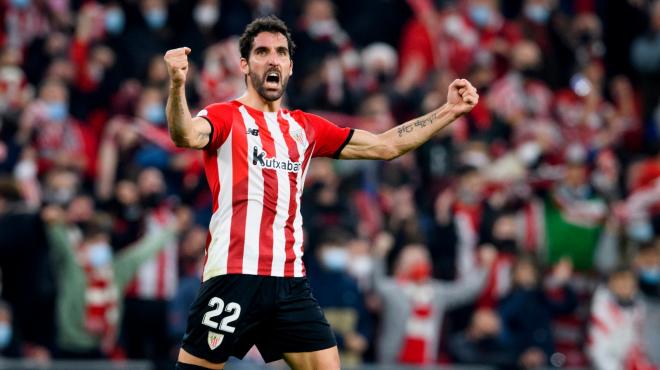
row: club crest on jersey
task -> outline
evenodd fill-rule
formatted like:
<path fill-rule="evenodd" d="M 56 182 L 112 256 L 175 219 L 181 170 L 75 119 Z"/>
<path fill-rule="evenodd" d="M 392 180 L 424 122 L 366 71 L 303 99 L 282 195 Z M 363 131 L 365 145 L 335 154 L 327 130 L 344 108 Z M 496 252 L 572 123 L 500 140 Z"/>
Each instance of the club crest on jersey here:
<path fill-rule="evenodd" d="M 306 138 L 305 134 L 303 130 L 299 130 L 295 131 L 290 133 L 290 134 L 293 139 L 298 143 L 304 145 L 306 144 Z"/>
<path fill-rule="evenodd" d="M 217 348 L 221 343 L 224 337 L 224 335 L 210 331 L 208 333 L 208 344 L 211 350 L 213 350 Z"/>
<path fill-rule="evenodd" d="M 301 162 L 293 162 L 289 160 L 278 160 L 277 158 L 271 157 L 272 158 L 266 157 L 267 153 L 256 146 L 254 146 L 253 151 L 253 158 L 252 165 L 258 165 L 264 168 L 272 169 L 277 170 L 282 170 L 295 173 L 299 172 L 301 166 Z"/>

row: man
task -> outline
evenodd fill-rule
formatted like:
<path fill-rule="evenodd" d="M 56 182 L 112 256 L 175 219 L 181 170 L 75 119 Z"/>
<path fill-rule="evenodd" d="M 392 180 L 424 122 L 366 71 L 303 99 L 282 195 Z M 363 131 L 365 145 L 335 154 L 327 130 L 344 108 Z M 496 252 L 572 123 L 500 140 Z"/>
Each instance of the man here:
<path fill-rule="evenodd" d="M 456 80 L 450 85 L 447 104 L 430 113 L 378 135 L 360 130 L 341 128 L 315 115 L 281 108 L 281 99 L 293 70 L 291 56 L 294 46 L 286 25 L 274 16 L 258 19 L 249 24 L 240 40 L 241 68 L 246 80 L 247 92 L 237 100 L 211 105 L 192 118 L 187 106 L 184 90 L 190 49 L 185 47 L 167 51 L 165 58 L 170 76 L 170 93 L 166 108 L 170 134 L 176 146 L 203 149 L 206 174 L 214 197 L 213 209 L 201 290 L 191 308 L 187 330 L 177 364 L 178 369 L 222 369 L 229 355 L 241 357 L 255 344 L 266 361 L 273 361 L 283 357 L 293 369 L 339 369 L 339 359 L 335 340 L 329 326 L 311 292 L 302 262 L 302 221 L 300 211 L 300 197 L 310 157 L 322 156 L 346 159 L 393 159 L 415 149 L 458 117 L 470 111 L 479 100 L 476 91 L 467 80 Z"/>

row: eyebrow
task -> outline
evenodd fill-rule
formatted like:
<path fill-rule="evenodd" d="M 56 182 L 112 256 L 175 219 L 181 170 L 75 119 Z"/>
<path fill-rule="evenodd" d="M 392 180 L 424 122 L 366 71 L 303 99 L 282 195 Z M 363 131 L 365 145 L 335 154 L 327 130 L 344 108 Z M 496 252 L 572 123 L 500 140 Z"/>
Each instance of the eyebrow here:
<path fill-rule="evenodd" d="M 254 48 L 254 52 L 261 51 L 265 51 L 269 49 L 267 46 L 257 46 Z M 288 47 L 284 46 L 277 46 L 279 47 L 275 47 L 275 50 L 279 52 L 282 51 L 284 51 L 289 52 Z"/>

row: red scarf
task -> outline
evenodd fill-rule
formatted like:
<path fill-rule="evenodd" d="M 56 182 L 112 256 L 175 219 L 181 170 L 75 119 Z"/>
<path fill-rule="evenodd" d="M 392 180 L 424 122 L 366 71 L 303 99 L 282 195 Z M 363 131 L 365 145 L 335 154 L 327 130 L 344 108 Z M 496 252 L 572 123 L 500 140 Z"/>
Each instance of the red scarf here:
<path fill-rule="evenodd" d="M 434 349 L 429 348 L 433 338 L 437 330 L 434 326 L 432 316 L 433 309 L 432 305 L 433 291 L 429 284 L 421 284 L 406 282 L 402 282 L 405 286 L 404 291 L 407 298 L 410 302 L 412 307 L 410 315 L 407 319 L 405 332 L 399 356 L 399 362 L 403 364 L 415 364 L 419 365 L 432 363 Z"/>
<path fill-rule="evenodd" d="M 113 270 L 111 261 L 103 266 L 93 266 L 89 257 L 90 245 L 82 245 L 77 252 L 77 258 L 85 273 L 86 278 L 85 301 L 85 312 L 84 325 L 89 334 L 100 337 L 102 341 L 102 350 L 106 352 L 110 351 L 114 345 L 114 341 L 117 333 L 118 313 L 118 291 L 114 281 Z"/>

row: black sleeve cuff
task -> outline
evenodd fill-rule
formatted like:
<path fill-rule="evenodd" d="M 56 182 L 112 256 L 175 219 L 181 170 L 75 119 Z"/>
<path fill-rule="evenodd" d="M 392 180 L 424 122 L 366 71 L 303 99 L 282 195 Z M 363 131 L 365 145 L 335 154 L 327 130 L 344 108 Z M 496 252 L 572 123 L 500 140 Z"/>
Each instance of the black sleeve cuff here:
<path fill-rule="evenodd" d="M 341 152 L 344 148 L 350 141 L 354 133 L 354 129 L 352 127 L 347 137 L 340 147 L 337 150 L 331 158 L 338 159 L 341 153 Z"/>

